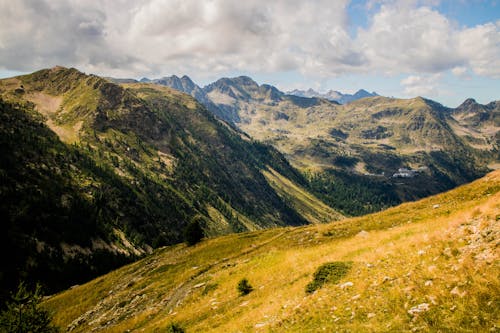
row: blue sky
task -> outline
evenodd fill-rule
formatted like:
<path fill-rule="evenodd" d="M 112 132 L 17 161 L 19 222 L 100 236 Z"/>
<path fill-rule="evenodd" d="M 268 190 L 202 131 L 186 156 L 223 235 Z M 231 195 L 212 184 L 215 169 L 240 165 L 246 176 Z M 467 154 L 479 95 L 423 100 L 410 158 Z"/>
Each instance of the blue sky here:
<path fill-rule="evenodd" d="M 283 90 L 312 88 L 322 92 L 330 90 L 352 93 L 361 88 L 384 95 L 405 98 L 425 96 L 453 108 L 470 96 L 483 104 L 500 98 L 500 0 L 355 0 L 314 0 L 310 1 L 288 0 L 248 0 L 244 2 L 231 0 L 120 0 L 114 1 L 80 0 L 0 0 L 0 78 L 58 65 L 77 68 L 85 72 L 107 76 L 139 78 L 186 74 L 201 86 L 224 76 L 248 75 L 260 83 L 272 84 Z"/>

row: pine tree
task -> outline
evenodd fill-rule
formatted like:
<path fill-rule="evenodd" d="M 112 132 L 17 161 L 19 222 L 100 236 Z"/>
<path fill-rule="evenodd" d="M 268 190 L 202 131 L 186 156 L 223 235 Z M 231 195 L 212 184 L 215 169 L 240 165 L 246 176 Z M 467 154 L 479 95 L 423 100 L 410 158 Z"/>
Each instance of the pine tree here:
<path fill-rule="evenodd" d="M 199 217 L 195 217 L 186 227 L 186 228 L 184 232 L 184 236 L 186 243 L 190 246 L 191 246 L 199 242 L 204 237 L 204 233 L 201 227 L 200 220 L 202 219 Z"/>
<path fill-rule="evenodd" d="M 0 332 L 17 333 L 25 332 L 36 333 L 54 333 L 59 332 L 59 329 L 51 324 L 51 318 L 48 312 L 39 306 L 42 298 L 41 288 L 38 284 L 34 292 L 27 289 L 24 283 L 20 283 L 16 292 L 17 293 L 11 295 L 11 300 L 6 303 L 5 308 L 0 315 Z"/>

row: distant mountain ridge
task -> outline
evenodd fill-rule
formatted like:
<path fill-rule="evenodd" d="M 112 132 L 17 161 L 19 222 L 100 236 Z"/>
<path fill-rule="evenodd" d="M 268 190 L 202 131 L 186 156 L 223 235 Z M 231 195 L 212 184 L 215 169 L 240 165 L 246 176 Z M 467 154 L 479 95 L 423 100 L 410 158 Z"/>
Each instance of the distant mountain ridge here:
<path fill-rule="evenodd" d="M 431 100 L 422 98 L 400 99 L 383 97 L 361 90 L 346 98 L 360 98 L 344 104 L 326 98 L 339 98 L 339 93 L 330 91 L 329 96 L 313 97 L 318 93 L 311 89 L 305 92 L 297 91 L 287 94 L 270 85 L 260 85 L 246 75 L 232 78 L 222 78 L 202 88 L 204 99 L 211 102 L 206 106 L 219 118 L 257 139 L 273 145 L 285 155 L 299 169 L 314 170 L 312 182 L 318 192 L 324 195 L 323 199 L 349 215 L 366 213 L 403 201 L 415 199 L 445 190 L 484 175 L 488 165 L 498 166 L 500 141 L 498 114 L 499 110 L 496 102 L 483 106 L 470 99 L 459 108 L 451 109 Z M 412 175 L 406 179 L 392 179 L 391 175 Z M 156 80 L 160 84 L 174 85 L 171 80 Z M 400 173 L 400 169 L 410 171 L 415 168 L 427 171 Z M 348 196 L 344 194 L 354 189 L 357 194 Z M 177 85 L 179 89 L 192 94 L 189 90 Z"/>
<path fill-rule="evenodd" d="M 497 165 L 499 160 L 500 134 L 499 110 L 497 101 L 482 106 L 471 99 L 456 109 L 448 108 L 434 101 L 419 97 L 411 99 L 401 99 L 382 97 L 362 90 L 347 98 L 351 101 L 342 105 L 325 97 L 333 99 L 341 96 L 335 92 L 329 92 L 329 96 L 319 95 L 311 89 L 305 92 L 297 91 L 287 94 L 267 84 L 259 85 L 249 77 L 221 78 L 202 89 L 208 99 L 218 108 L 214 114 L 255 138 L 271 144 L 283 153 L 298 169 L 313 170 L 312 183 L 330 204 L 343 208 L 346 214 L 358 214 L 403 201 L 418 198 L 448 189 L 481 176 L 487 171 L 487 165 Z M 355 188 L 357 194 L 349 198 L 343 194 Z M 412 175 L 406 179 L 390 178 L 401 174 Z M 381 190 L 377 194 L 373 193 L 361 199 L 371 189 Z M 344 190 L 340 191 L 339 182 L 345 185 Z M 339 202 L 351 202 L 343 207 Z M 378 204 L 373 200 L 384 197 Z M 360 202 L 356 209 L 352 202 Z M 399 169 L 411 171 L 402 174 Z M 425 171 L 411 172 L 412 169 Z"/>
<path fill-rule="evenodd" d="M 140 82 L 154 83 L 167 86 L 187 93 L 201 101 L 206 98 L 202 92 L 207 93 L 212 90 L 214 85 L 220 85 L 228 82 L 228 80 L 236 80 L 236 84 L 246 83 L 252 85 L 257 84 L 250 77 L 242 76 L 232 79 L 222 78 L 202 88 L 194 83 L 189 77 L 185 75 L 180 78 L 175 75 L 170 76 L 157 79 L 142 78 Z M 277 94 L 286 95 L 292 95 L 300 97 L 313 98 L 322 98 L 337 102 L 341 104 L 345 104 L 362 98 L 380 96 L 375 92 L 369 92 L 363 89 L 359 89 L 355 94 L 345 94 L 338 91 L 330 90 L 325 93 L 320 93 L 311 88 L 304 90 L 295 89 L 285 93 L 272 86 L 264 84 L 264 86 L 268 86 L 273 88 Z M 121 83 L 129 82 L 134 79 L 111 79 Z"/>
<path fill-rule="evenodd" d="M 260 85 L 251 78 L 247 76 L 242 76 L 231 78 L 221 78 L 216 81 L 209 84 L 202 88 L 197 85 L 188 77 L 184 76 L 180 79 L 175 75 L 153 80 L 146 78 L 141 79 L 141 82 L 147 82 L 167 86 L 189 94 L 194 97 L 216 116 L 220 119 L 224 120 L 232 124 L 248 121 L 242 113 L 238 105 L 238 101 L 245 101 L 251 103 L 264 103 L 271 106 L 283 101 L 288 101 L 301 107 L 308 107 L 321 103 L 318 97 L 306 97 L 295 95 L 290 95 L 283 92 L 271 85 L 265 84 Z M 129 82 L 130 79 L 110 79 L 116 82 Z M 332 100 L 329 102 L 338 103 Z"/>
<path fill-rule="evenodd" d="M 371 93 L 363 89 L 358 90 L 355 94 L 344 94 L 338 91 L 330 90 L 325 93 L 320 93 L 316 91 L 311 88 L 307 90 L 297 90 L 297 89 L 287 92 L 287 94 L 292 95 L 303 97 L 311 97 L 324 98 L 333 101 L 335 101 L 341 104 L 345 104 L 363 98 L 380 96 L 375 92 Z"/>

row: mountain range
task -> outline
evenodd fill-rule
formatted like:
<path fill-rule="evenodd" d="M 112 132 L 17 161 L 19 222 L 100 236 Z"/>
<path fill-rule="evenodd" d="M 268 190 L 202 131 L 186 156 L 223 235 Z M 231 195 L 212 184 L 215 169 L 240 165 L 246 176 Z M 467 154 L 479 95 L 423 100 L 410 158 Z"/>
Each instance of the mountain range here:
<path fill-rule="evenodd" d="M 325 93 L 320 93 L 310 88 L 307 90 L 299 90 L 297 89 L 287 92 L 287 94 L 302 97 L 315 97 L 327 99 L 331 101 L 335 101 L 341 104 L 345 104 L 362 98 L 380 96 L 375 92 L 371 93 L 363 89 L 358 90 L 355 94 L 344 94 L 338 91 L 330 90 Z"/>
<path fill-rule="evenodd" d="M 481 105 L 471 98 L 455 109 L 445 107 L 438 103 L 424 98 L 400 99 L 377 96 L 362 98 L 343 105 L 327 99 L 315 97 L 303 97 L 287 94 L 270 85 L 259 85 L 249 77 L 242 76 L 233 78 L 223 78 L 202 88 L 184 91 L 188 93 L 203 91 L 203 100 L 210 100 L 206 105 L 217 117 L 226 121 L 252 137 L 275 147 L 289 159 L 292 164 L 306 174 L 314 190 L 321 198 L 347 215 L 363 214 L 405 201 L 412 200 L 443 191 L 472 180 L 485 174 L 489 167 L 496 167 L 499 160 L 500 134 L 500 105 L 499 101 Z M 162 84 L 173 82 L 164 78 L 155 83 Z M 193 84 L 189 78 L 182 77 L 192 88 Z"/>
<path fill-rule="evenodd" d="M 197 224 L 207 237 L 278 227 L 323 223 L 372 212 L 449 189 L 482 176 L 499 162 L 499 102 L 482 105 L 469 98 L 459 108 L 451 109 L 421 97 L 405 100 L 378 96 L 365 98 L 343 105 L 323 98 L 288 95 L 269 85 L 259 85 L 249 77 L 223 78 L 201 89 L 186 76 L 149 81 L 105 79 L 60 66 L 0 81 L 0 134 L 2 159 L 0 166 L 0 211 L 5 220 L 1 242 L 4 253 L 12 252 L 14 257 L 4 261 L 0 282 L 3 291 L 9 290 L 21 279 L 42 282 L 50 292 L 84 281 L 152 252 L 157 248 L 182 242 L 190 225 Z"/>

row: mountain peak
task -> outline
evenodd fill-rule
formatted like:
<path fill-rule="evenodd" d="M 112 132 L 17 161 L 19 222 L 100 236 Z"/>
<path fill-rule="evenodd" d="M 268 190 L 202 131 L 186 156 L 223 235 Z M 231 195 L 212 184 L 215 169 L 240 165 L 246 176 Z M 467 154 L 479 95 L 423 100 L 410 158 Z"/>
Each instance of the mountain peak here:
<path fill-rule="evenodd" d="M 371 93 L 367 91 L 364 89 L 360 89 L 352 96 L 357 99 L 368 97 L 373 97 L 378 96 L 378 94 L 374 92 Z"/>
<path fill-rule="evenodd" d="M 460 106 L 469 106 L 473 105 L 478 104 L 476 100 L 473 98 L 469 98 L 465 100 Z"/>
<path fill-rule="evenodd" d="M 236 83 L 244 85 L 253 86 L 258 86 L 257 82 L 256 82 L 251 78 L 247 76 L 239 76 L 232 79 L 231 80 Z"/>
<path fill-rule="evenodd" d="M 52 72 L 57 71 L 65 70 L 69 69 L 65 67 L 60 65 L 57 65 L 53 67 L 49 70 L 52 71 L 54 71 Z"/>

